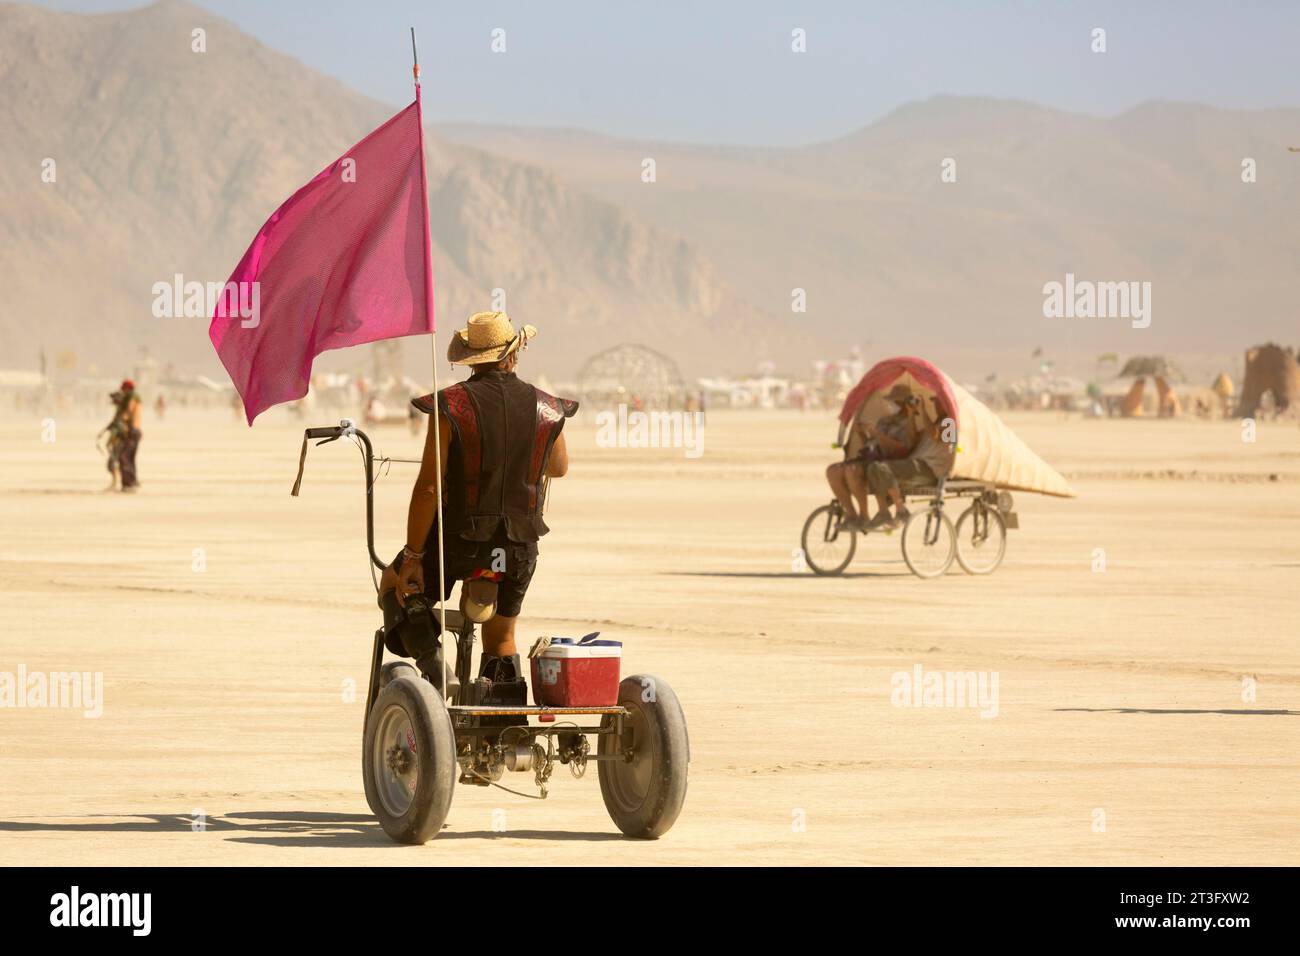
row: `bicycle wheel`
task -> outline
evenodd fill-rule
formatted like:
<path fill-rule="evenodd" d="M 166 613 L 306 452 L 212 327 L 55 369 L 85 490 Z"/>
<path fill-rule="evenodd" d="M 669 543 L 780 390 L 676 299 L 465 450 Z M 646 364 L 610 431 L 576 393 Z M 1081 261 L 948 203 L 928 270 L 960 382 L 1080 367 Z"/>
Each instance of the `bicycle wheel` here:
<path fill-rule="evenodd" d="M 928 507 L 910 514 L 902 532 L 902 552 L 904 560 L 911 571 L 920 578 L 934 578 L 943 575 L 953 563 L 956 547 L 956 537 L 952 522 L 940 507 Z"/>
<path fill-rule="evenodd" d="M 997 509 L 977 501 L 959 516 L 956 526 L 956 560 L 964 571 L 973 575 L 985 575 L 993 572 L 1002 563 L 1006 546 L 1006 527 L 1001 514 Z"/>
<path fill-rule="evenodd" d="M 828 576 L 841 574 L 851 561 L 856 549 L 856 532 L 839 528 L 843 513 L 837 502 L 815 508 L 806 521 L 802 531 L 801 542 L 804 556 L 809 566 L 817 575 Z"/>

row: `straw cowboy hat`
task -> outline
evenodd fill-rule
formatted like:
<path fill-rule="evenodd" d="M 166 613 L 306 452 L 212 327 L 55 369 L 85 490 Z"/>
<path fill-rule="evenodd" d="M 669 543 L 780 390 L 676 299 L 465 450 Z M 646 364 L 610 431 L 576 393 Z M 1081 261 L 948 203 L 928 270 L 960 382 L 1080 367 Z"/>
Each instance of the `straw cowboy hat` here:
<path fill-rule="evenodd" d="M 528 341 L 537 334 L 537 328 L 525 324 L 517 334 L 508 315 L 499 312 L 477 312 L 468 319 L 466 328 L 458 330 L 450 341 L 447 354 L 450 363 L 472 365 L 499 361 L 517 349 L 526 347 Z"/>
<path fill-rule="evenodd" d="M 885 397 L 888 401 L 897 402 L 901 402 L 905 401 L 912 396 L 912 389 L 905 383 L 900 383 L 894 385 L 891 390 Z"/>

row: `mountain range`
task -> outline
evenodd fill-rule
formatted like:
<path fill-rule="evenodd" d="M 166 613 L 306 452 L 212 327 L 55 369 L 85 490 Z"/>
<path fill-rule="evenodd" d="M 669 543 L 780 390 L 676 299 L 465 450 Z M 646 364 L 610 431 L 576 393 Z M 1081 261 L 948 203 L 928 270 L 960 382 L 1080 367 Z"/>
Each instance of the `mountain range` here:
<path fill-rule="evenodd" d="M 427 154 L 439 328 L 453 328 L 503 289 L 509 313 L 542 329 L 529 359 L 554 377 L 573 375 L 589 355 L 622 342 L 642 342 L 676 359 L 686 375 L 752 371 L 761 360 L 798 375 L 812 358 L 836 358 L 861 345 L 867 357 L 920 353 L 966 375 L 1024 364 L 1032 350 L 1081 361 L 1099 352 L 1239 355 L 1246 346 L 1266 340 L 1296 341 L 1300 196 L 1300 110 L 1242 111 L 1154 101 L 1112 118 L 1085 117 L 1023 102 L 942 96 L 904 106 L 878 122 L 834 141 L 793 148 L 722 147 L 617 139 L 589 131 L 430 123 Z M 223 282 L 266 217 L 290 194 L 404 104 L 378 103 L 266 46 L 209 11 L 179 0 L 113 14 L 67 14 L 19 4 L 0 5 L 0 204 L 1 350 L 9 367 L 34 367 L 39 350 L 75 353 L 79 370 L 114 372 L 148 349 L 151 355 L 209 375 L 218 368 L 203 319 L 154 317 L 152 285 L 174 277 Z M 1069 275 L 1098 282 L 1151 282 L 1153 315 L 1147 329 L 1116 318 L 1044 318 L 1044 286 Z M 406 340 L 410 369 L 428 369 L 427 345 Z M 206 30 L 206 52 L 190 48 L 194 28 Z M 339 354 L 328 362 L 359 367 L 356 356 Z"/>

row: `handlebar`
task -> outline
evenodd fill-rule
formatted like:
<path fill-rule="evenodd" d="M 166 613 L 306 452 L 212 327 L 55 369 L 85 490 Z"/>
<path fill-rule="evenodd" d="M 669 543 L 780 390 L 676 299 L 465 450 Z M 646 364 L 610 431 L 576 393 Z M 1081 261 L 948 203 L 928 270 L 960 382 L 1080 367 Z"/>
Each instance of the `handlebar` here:
<path fill-rule="evenodd" d="M 325 439 L 332 440 L 341 437 L 344 433 L 344 428 L 341 426 L 331 426 L 327 427 L 309 428 L 305 430 L 305 437 L 308 439 Z"/>
<path fill-rule="evenodd" d="M 297 479 L 290 494 L 297 496 L 300 489 L 308 442 L 312 440 L 319 440 L 317 444 L 324 444 L 344 437 L 355 436 L 362 446 L 365 478 L 367 545 L 371 562 L 381 571 L 387 569 L 387 564 L 378 557 L 374 547 L 373 474 L 373 446 L 365 432 L 357 428 L 351 420 L 343 419 L 338 425 L 305 429 Z"/>

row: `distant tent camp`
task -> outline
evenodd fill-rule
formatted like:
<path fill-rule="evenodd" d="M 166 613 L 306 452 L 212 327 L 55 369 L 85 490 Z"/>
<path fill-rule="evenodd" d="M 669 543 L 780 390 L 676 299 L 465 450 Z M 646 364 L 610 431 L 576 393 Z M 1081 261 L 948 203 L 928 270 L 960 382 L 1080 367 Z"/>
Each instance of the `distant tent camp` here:
<path fill-rule="evenodd" d="M 1275 414 L 1300 411 L 1300 366 L 1292 349 L 1271 343 L 1248 349 L 1245 356 L 1245 376 L 1242 385 L 1237 413 L 1238 418 L 1253 417 L 1262 405 L 1265 394 L 1270 394 Z"/>
<path fill-rule="evenodd" d="M 1144 355 L 1131 357 L 1125 364 L 1119 374 L 1119 378 L 1145 378 L 1150 377 L 1163 379 L 1169 382 L 1180 383 L 1186 380 L 1183 371 L 1163 356 L 1157 355 Z"/>
<path fill-rule="evenodd" d="M 885 413 L 885 392 L 901 381 L 926 402 L 926 413 L 936 422 L 950 417 L 956 422 L 958 449 L 951 477 L 986 482 L 1000 488 L 1074 498 L 1075 493 L 1066 480 L 1034 452 L 990 409 L 929 362 L 912 356 L 886 359 L 874 365 L 850 392 L 841 411 L 839 441 L 843 444 L 856 417 L 871 422 Z"/>
<path fill-rule="evenodd" d="M 1133 385 L 1121 404 L 1121 412 L 1126 417 L 1140 417 L 1143 413 L 1143 402 L 1145 390 L 1145 378 L 1153 379 L 1157 392 L 1157 414 L 1161 417 L 1176 417 L 1182 414 L 1181 402 L 1170 382 L 1182 383 L 1187 379 L 1180 368 L 1161 355 L 1143 355 L 1130 358 L 1119 373 L 1119 378 L 1134 378 Z"/>

